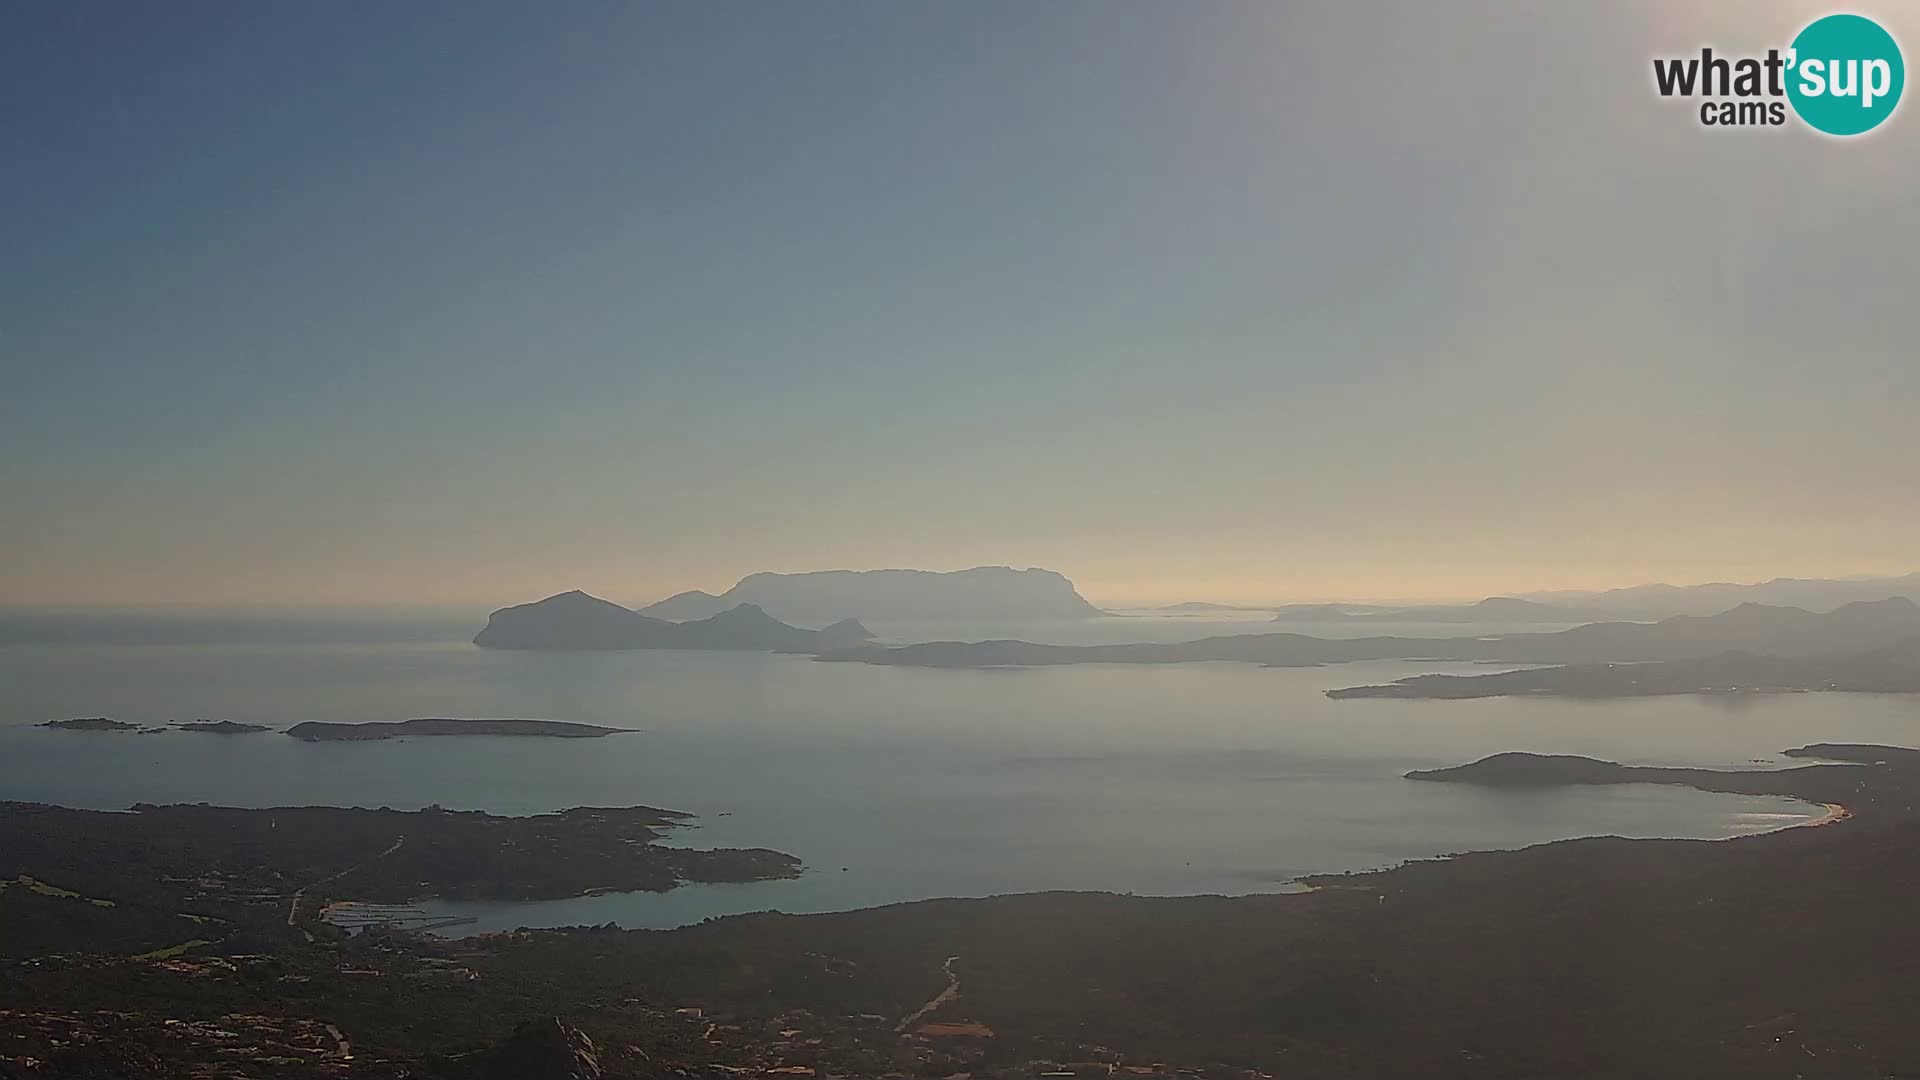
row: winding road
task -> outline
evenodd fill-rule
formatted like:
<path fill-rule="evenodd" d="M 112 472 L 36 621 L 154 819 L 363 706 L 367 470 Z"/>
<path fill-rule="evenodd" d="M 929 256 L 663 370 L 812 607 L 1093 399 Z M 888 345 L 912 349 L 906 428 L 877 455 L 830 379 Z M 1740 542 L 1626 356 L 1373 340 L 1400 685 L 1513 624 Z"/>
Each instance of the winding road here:
<path fill-rule="evenodd" d="M 311 888 L 329 883 L 356 871 L 373 862 L 391 855 L 403 845 L 405 838 L 403 834 L 389 847 L 373 857 L 302 887 L 292 894 L 287 921 L 289 927 L 295 926 L 300 906 L 306 892 Z"/>
<path fill-rule="evenodd" d="M 902 1020 L 896 1028 L 897 1033 L 904 1032 L 920 1019 L 957 997 L 959 992 L 959 978 L 952 968 L 959 956 L 950 956 L 945 959 L 942 969 L 948 980 L 948 986 L 917 1010 Z"/>

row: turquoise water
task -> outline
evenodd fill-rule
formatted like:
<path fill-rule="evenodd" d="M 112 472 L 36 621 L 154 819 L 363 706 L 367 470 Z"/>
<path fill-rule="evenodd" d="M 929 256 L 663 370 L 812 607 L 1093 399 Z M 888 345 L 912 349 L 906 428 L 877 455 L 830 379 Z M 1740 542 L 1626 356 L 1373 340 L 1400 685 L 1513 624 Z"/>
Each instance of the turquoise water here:
<path fill-rule="evenodd" d="M 382 640 L 0 647 L 0 797 L 115 809 L 140 801 L 476 808 L 517 814 L 581 805 L 657 805 L 700 815 L 671 841 L 692 846 L 766 846 L 797 854 L 809 867 L 801 880 L 530 904 L 460 906 L 479 929 L 583 922 L 663 927 L 742 910 L 837 910 L 926 897 L 1091 888 L 1158 895 L 1276 891 L 1301 874 L 1389 865 L 1408 859 L 1596 834 L 1714 838 L 1771 828 L 1818 815 L 1803 803 L 1646 786 L 1499 792 L 1402 780 L 1405 770 L 1459 763 L 1502 750 L 1579 753 L 1631 762 L 1760 767 L 1786 747 L 1822 740 L 1915 743 L 1920 701 L 1898 696 L 1794 695 L 1736 700 L 1669 698 L 1599 703 L 1546 700 L 1329 702 L 1324 689 L 1446 667 L 1395 662 L 1283 671 L 1227 664 L 976 672 L 878 668 L 757 654 L 673 652 L 549 655 L 492 652 L 428 634 Z M 639 733 L 600 739 L 421 738 L 373 744 L 306 744 L 282 736 L 134 735 L 49 731 L 32 723 L 88 714 L 151 723 L 207 717 L 276 725 L 434 716 L 524 716 L 632 727 Z"/>

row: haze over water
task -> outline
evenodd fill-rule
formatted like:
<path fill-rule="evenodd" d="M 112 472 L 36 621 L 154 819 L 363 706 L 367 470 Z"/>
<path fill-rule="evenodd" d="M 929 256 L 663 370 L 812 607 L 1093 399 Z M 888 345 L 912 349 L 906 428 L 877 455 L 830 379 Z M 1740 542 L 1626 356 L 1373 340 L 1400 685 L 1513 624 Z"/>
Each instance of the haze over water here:
<path fill-rule="evenodd" d="M 1302 874 L 1374 867 L 1472 849 L 1506 848 L 1582 835 L 1725 837 L 1816 817 L 1805 804 L 1644 785 L 1509 792 L 1404 781 L 1405 770 L 1456 764 L 1503 750 L 1579 753 L 1629 762 L 1739 766 L 1779 765 L 1778 750 L 1820 740 L 1907 742 L 1920 705 L 1908 698 L 1845 694 L 1627 700 L 1327 701 L 1322 690 L 1422 671 L 1480 669 L 1394 662 L 1283 670 L 1231 664 L 964 671 L 881 668 L 754 653 L 670 652 L 535 654 L 474 649 L 451 625 L 392 634 L 288 628 L 263 644 L 11 645 L 0 650 L 0 789 L 8 798 L 112 809 L 142 801 L 423 807 L 531 813 L 579 805 L 657 805 L 700 815 L 670 842 L 694 846 L 765 846 L 797 854 L 809 867 L 801 880 L 524 904 L 437 905 L 480 918 L 471 930 L 585 923 L 664 927 L 746 909 L 837 910 L 926 897 L 1063 889 L 1172 894 L 1272 892 Z M 444 716 L 523 716 L 639 728 L 604 740 L 425 738 L 365 744 L 305 744 L 274 733 L 246 736 L 90 734 L 31 728 L 38 721 L 86 714 L 153 723 L 204 717 L 273 724 Z M 1053 640 L 1168 639 L 1253 630 L 1246 621 L 1132 618 L 1024 630 Z"/>

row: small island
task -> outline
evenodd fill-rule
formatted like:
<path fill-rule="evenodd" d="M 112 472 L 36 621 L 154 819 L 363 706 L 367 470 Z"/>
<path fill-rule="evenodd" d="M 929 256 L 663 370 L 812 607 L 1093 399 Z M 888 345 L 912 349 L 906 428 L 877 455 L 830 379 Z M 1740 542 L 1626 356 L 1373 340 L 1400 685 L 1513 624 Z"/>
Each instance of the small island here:
<path fill-rule="evenodd" d="M 53 720 L 47 721 L 35 726 L 60 730 L 107 732 L 140 731 L 139 725 L 103 717 Z"/>
<path fill-rule="evenodd" d="M 1889 813 L 1893 804 L 1903 804 L 1897 813 L 1909 815 L 1920 751 L 1890 746 L 1826 743 L 1785 750 L 1783 756 L 1819 762 L 1780 769 L 1724 770 L 1691 767 L 1633 766 L 1583 756 L 1509 752 L 1495 754 L 1464 765 L 1405 773 L 1406 779 L 1512 789 L 1647 783 L 1677 785 L 1715 793 L 1789 797 L 1825 805 L 1829 812 L 1822 822 L 1846 816 L 1865 805 L 1877 815 Z M 1862 785 L 1869 777 L 1879 782 L 1873 789 Z"/>
<path fill-rule="evenodd" d="M 1546 787 L 1627 783 L 1636 781 L 1635 770 L 1615 762 L 1576 755 L 1541 754 L 1526 752 L 1502 752 L 1465 765 L 1429 770 L 1414 770 L 1405 774 L 1407 779 L 1428 781 L 1464 783 L 1494 787 Z"/>
<path fill-rule="evenodd" d="M 175 730 L 227 735 L 251 734 L 271 730 L 263 725 L 236 722 L 229 720 L 214 721 L 199 720 L 175 725 Z"/>
<path fill-rule="evenodd" d="M 419 718 L 402 721 L 345 723 L 310 721 L 297 724 L 287 730 L 286 735 L 309 742 L 378 741 L 410 736 L 531 736 L 573 738 L 597 738 L 635 730 L 570 722 L 533 719 L 494 719 Z"/>

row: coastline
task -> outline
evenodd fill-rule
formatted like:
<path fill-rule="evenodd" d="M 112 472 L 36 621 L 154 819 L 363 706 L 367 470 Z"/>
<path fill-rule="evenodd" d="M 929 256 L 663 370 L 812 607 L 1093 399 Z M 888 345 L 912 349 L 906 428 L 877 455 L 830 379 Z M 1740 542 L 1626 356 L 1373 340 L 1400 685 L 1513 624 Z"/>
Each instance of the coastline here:
<path fill-rule="evenodd" d="M 1826 826 L 1849 820 L 1853 817 L 1852 811 L 1842 804 L 1830 802 L 1819 803 L 1826 812 L 1819 818 L 1796 823 L 1785 828 L 1810 828 Z"/>
<path fill-rule="evenodd" d="M 327 1016 L 369 1054 L 446 1053 L 486 1030 L 508 1030 L 535 994 L 543 1013 L 577 1020 L 613 1046 L 665 1024 L 722 1023 L 780 1071 L 831 1066 L 837 1075 L 886 1075 L 901 1044 L 900 1017 L 966 1029 L 996 1061 L 1131 1061 L 1141 1076 L 1209 1075 L 1223 1045 L 1236 1048 L 1228 1076 L 1591 1075 L 1600 1061 L 1626 1075 L 1785 1076 L 1806 1068 L 1798 1045 L 1784 1058 L 1776 1019 L 1790 1012 L 1795 1029 L 1861 1031 L 1883 1049 L 1863 1058 L 1858 1040 L 1817 1043 L 1824 1075 L 1877 1075 L 1920 1058 L 1911 993 L 1886 981 L 1885 958 L 1920 946 L 1909 913 L 1920 870 L 1903 852 L 1911 826 L 1920 816 L 1920 752 L 1868 745 L 1822 745 L 1798 751 L 1837 762 L 1756 773 L 1626 766 L 1580 758 L 1503 754 L 1441 774 L 1456 784 L 1527 789 L 1595 775 L 1617 784 L 1650 782 L 1819 804 L 1817 816 L 1731 844 L 1599 836 L 1405 863 L 1392 869 L 1311 878 L 1305 894 L 1161 897 L 1066 891 L 910 902 L 818 915 L 743 914 L 664 932 L 626 932 L 604 922 L 466 936 L 430 906 L 389 902 L 328 907 L 332 925 L 286 923 L 284 906 L 256 903 L 254 891 L 184 900 L 161 888 L 140 905 L 61 910 L 88 916 L 87 945 L 115 955 L 83 969 L 37 961 L 0 965 L 0 1008 L 30 1007 L 34 1017 L 88 1009 L 106 981 L 138 976 L 218 1010 L 248 971 L 249 1006 L 263 1016 L 307 1016 L 316 985 L 343 1003 Z M 356 942 L 338 924 L 388 924 L 397 914 L 409 929 Z M 1794 828 L 1862 815 L 1877 827 L 1809 835 Z M 170 912 L 232 921 L 236 932 L 222 939 Z M 7 889 L 10 904 L 66 905 L 69 899 Z M 391 836 L 390 817 L 375 817 L 362 840 Z M 1835 989 L 1806 999 L 1794 975 Z M 1625 971 L 1644 992 L 1623 1000 L 1617 988 Z M 1568 1015 L 1610 1017 L 1600 1025 L 1564 1023 Z M 838 1059 L 793 1038 L 808 1031 Z M 606 1011 L 614 994 L 639 1012 Z M 1735 1033 L 1703 1044 L 1702 1030 Z M 63 951 L 50 936 L 34 952 Z"/>
<path fill-rule="evenodd" d="M 1268 879 L 1267 888 L 1199 888 L 1188 891 L 1146 892 L 1115 886 L 1016 885 L 990 891 L 917 894 L 906 892 L 871 896 L 842 903 L 822 903 L 794 878 L 747 882 L 687 883 L 668 894 L 651 890 L 599 889 L 573 896 L 527 900 L 420 899 L 436 917 L 456 919 L 451 933 L 435 935 L 454 941 L 521 927 L 558 931 L 568 927 L 613 924 L 630 931 L 673 932 L 710 920 L 770 913 L 796 917 L 855 916 L 903 905 L 1004 900 L 1028 896 L 1082 894 L 1173 901 L 1212 899 L 1234 900 L 1296 895 L 1343 887 L 1340 881 L 1387 873 L 1412 865 L 1437 863 L 1494 854 L 1511 854 L 1547 846 L 1596 840 L 1718 843 L 1778 834 L 1791 829 L 1827 824 L 1852 816 L 1843 806 L 1787 795 L 1765 795 L 1785 803 L 1769 817 L 1791 817 L 1795 820 L 1732 832 L 1747 811 L 1731 806 L 1692 833 L 1626 835 L 1605 829 L 1520 843 L 1469 846 L 1333 869 L 1311 869 Z M 1738 797 L 1754 794 L 1686 784 L 1642 781 L 1652 788 L 1684 787 L 1704 795 Z M 817 884 L 832 880 L 815 867 L 802 874 Z M 714 908 L 692 906 L 709 897 L 725 898 Z M 1801 817 L 1811 805 L 1824 809 L 1819 817 Z M 581 901 L 606 901 L 606 906 L 585 906 Z M 1368 886 L 1343 886 L 1370 892 Z"/>

